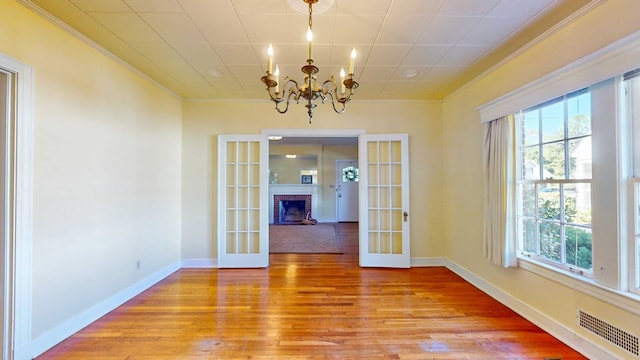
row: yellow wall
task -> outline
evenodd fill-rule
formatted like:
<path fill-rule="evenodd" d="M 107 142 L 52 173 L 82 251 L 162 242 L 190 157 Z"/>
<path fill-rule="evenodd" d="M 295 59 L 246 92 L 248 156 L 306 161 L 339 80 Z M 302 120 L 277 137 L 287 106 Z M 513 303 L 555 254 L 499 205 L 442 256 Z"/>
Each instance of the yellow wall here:
<path fill-rule="evenodd" d="M 336 212 L 336 173 L 335 169 L 337 160 L 358 160 L 358 145 L 273 145 L 273 141 L 270 147 L 270 155 L 277 154 L 281 155 L 290 154 L 307 154 L 314 155 L 318 158 L 311 163 L 309 159 L 303 159 L 303 161 L 297 162 L 295 160 L 282 158 L 277 160 L 270 159 L 270 171 L 278 170 L 278 184 L 299 184 L 300 180 L 299 169 L 317 169 L 318 173 L 317 177 L 318 195 L 318 213 L 312 216 L 321 221 L 336 221 L 337 217 Z"/>
<path fill-rule="evenodd" d="M 140 279 L 178 261 L 180 257 L 180 144 L 181 102 L 13 0 L 0 0 L 0 52 L 32 67 L 35 81 L 34 106 L 33 301 L 33 338 L 39 336 L 128 287 Z M 135 269 L 139 259 L 142 267 Z"/>
<path fill-rule="evenodd" d="M 544 278 L 522 269 L 503 269 L 490 264 L 482 255 L 482 195 L 483 191 L 481 157 L 483 133 L 477 108 L 487 102 L 537 79 L 546 74 L 595 51 L 616 40 L 640 29 L 637 15 L 640 11 L 640 2 L 635 0 L 615 0 L 606 2 L 523 53 L 496 68 L 447 98 L 444 104 L 443 141 L 445 192 L 444 196 L 447 248 L 447 257 L 467 270 L 540 313 L 589 338 L 576 324 L 577 309 L 582 309 L 624 329 L 638 329 L 640 316 L 603 303 L 584 293 Z M 622 352 L 594 337 L 594 342 L 602 345 L 622 356 Z"/>
<path fill-rule="evenodd" d="M 442 115 L 440 102 L 374 101 L 352 101 L 346 113 L 337 116 L 329 105 L 320 106 L 316 111 L 312 125 L 309 125 L 304 107 L 293 105 L 286 114 L 278 114 L 267 99 L 261 101 L 247 102 L 185 102 L 183 108 L 183 214 L 182 253 L 184 259 L 213 259 L 217 258 L 216 241 L 217 197 L 215 191 L 217 184 L 217 134 L 258 134 L 263 129 L 363 129 L 368 133 L 409 133 L 411 213 L 411 233 L 415 234 L 411 240 L 411 258 L 442 257 L 444 249 L 442 205 Z M 335 167 L 335 163 L 327 164 L 325 159 L 324 167 Z"/>

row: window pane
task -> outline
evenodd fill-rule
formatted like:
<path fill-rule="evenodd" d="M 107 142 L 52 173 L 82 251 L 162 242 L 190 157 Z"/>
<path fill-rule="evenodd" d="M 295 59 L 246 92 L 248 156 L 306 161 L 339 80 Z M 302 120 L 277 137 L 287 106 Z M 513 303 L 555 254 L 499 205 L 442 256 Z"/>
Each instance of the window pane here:
<path fill-rule="evenodd" d="M 536 245 L 536 224 L 534 220 L 524 220 L 523 225 L 524 236 L 523 247 L 524 251 L 532 253 L 536 253 L 537 246 Z"/>
<path fill-rule="evenodd" d="M 570 265 L 574 265 L 584 269 L 589 270 L 592 268 L 592 235 L 590 229 L 568 226 L 565 227 L 565 241 L 566 263 Z"/>
<path fill-rule="evenodd" d="M 592 172 L 592 161 L 591 140 L 591 136 L 583 138 L 575 139 L 568 142 L 570 160 L 569 173 L 569 179 L 590 179 Z"/>
<path fill-rule="evenodd" d="M 553 261 L 560 262 L 561 260 L 561 236 L 560 225 L 555 223 L 545 222 L 540 222 L 540 256 Z"/>
<path fill-rule="evenodd" d="M 579 183 L 575 184 L 564 184 L 565 218 L 565 222 L 570 223 L 583 225 L 587 226 L 591 226 L 591 198 L 590 183 Z"/>
<path fill-rule="evenodd" d="M 591 96 L 589 92 L 586 92 L 578 96 L 567 99 L 568 131 L 568 136 L 573 137 L 591 134 Z"/>
<path fill-rule="evenodd" d="M 542 142 L 544 143 L 563 139 L 565 135 L 564 130 L 564 102 L 560 101 L 544 107 L 540 109 L 542 118 Z"/>
<path fill-rule="evenodd" d="M 523 128 L 524 145 L 530 145 L 539 144 L 539 110 L 535 110 L 533 111 L 529 111 L 524 113 L 523 125 L 524 129 Z"/>
<path fill-rule="evenodd" d="M 540 180 L 539 150 L 539 146 L 534 146 L 525 148 L 524 154 L 523 167 L 523 176 L 525 180 Z"/>
<path fill-rule="evenodd" d="M 560 220 L 560 199 L 559 184 L 541 184 L 538 199 L 539 216 L 541 219 L 554 220 Z"/>
<path fill-rule="evenodd" d="M 565 179 L 565 157 L 564 142 L 558 142 L 556 143 L 542 145 L 543 165 L 543 179 Z"/>
<path fill-rule="evenodd" d="M 536 209 L 535 204 L 536 199 L 535 188 L 535 184 L 524 184 L 523 187 L 523 215 L 527 217 L 535 217 L 535 213 Z"/>

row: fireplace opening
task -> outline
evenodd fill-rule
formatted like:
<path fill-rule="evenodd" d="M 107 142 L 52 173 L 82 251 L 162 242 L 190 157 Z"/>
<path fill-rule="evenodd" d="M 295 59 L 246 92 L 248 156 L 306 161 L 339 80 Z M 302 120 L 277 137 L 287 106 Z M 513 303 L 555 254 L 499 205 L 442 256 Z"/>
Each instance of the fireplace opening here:
<path fill-rule="evenodd" d="M 274 194 L 273 199 L 273 224 L 300 224 L 306 217 L 306 215 L 311 213 L 312 207 L 312 195 L 308 194 Z M 283 217 L 286 213 L 287 218 Z"/>
<path fill-rule="evenodd" d="M 280 223 L 300 223 L 306 216 L 306 200 L 281 200 L 279 208 L 280 210 Z"/>

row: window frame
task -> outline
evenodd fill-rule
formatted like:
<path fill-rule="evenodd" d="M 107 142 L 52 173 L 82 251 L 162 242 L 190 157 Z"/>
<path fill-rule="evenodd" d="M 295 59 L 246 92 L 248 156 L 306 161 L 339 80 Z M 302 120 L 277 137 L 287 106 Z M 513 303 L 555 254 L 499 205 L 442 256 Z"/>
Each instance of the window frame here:
<path fill-rule="evenodd" d="M 571 227 L 585 229 L 591 234 L 592 224 L 585 224 L 567 221 L 565 214 L 567 185 L 576 184 L 588 184 L 590 193 L 592 178 L 571 178 L 570 161 L 570 142 L 592 137 L 591 118 L 589 118 L 589 132 L 571 136 L 569 127 L 570 117 L 568 101 L 589 93 L 589 104 L 591 100 L 589 87 L 574 91 L 520 111 L 516 117 L 518 139 L 517 140 L 516 158 L 519 169 L 517 183 L 517 200 L 516 209 L 518 257 L 532 259 L 538 262 L 583 276 L 593 278 L 593 236 L 591 240 L 591 268 L 587 269 L 567 262 L 566 239 L 566 229 Z M 563 148 L 563 174 L 558 176 L 562 178 L 545 177 L 544 154 L 543 150 L 545 145 L 561 144 Z M 562 137 L 548 140 L 544 140 L 544 115 L 542 111 L 558 104 L 562 105 Z M 543 224 L 556 224 L 559 228 L 559 260 L 555 260 L 543 255 L 540 227 Z M 547 219 L 541 216 L 539 207 L 541 194 L 548 185 L 557 186 L 558 192 L 558 219 Z M 527 179 L 524 161 L 524 155 L 528 149 L 535 149 L 538 159 L 538 172 L 535 179 Z M 537 140 L 533 143 L 526 143 L 525 130 L 526 113 L 530 113 L 537 110 Z M 525 203 L 524 194 L 527 186 L 532 186 L 534 208 L 531 215 L 525 214 Z M 535 249 L 527 249 L 525 229 L 525 222 L 533 223 Z M 588 207 L 591 209 L 591 200 Z"/>

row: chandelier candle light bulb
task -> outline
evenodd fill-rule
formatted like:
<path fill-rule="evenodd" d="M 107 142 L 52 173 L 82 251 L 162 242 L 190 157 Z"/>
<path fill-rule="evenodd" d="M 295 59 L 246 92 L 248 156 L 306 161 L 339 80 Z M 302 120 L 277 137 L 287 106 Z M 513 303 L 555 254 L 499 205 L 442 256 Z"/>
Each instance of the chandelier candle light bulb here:
<path fill-rule="evenodd" d="M 273 49 L 272 44 L 270 44 L 267 50 L 268 60 L 267 69 L 268 74 L 271 74 L 272 70 L 273 51 Z"/>
<path fill-rule="evenodd" d="M 343 66 L 340 71 L 340 76 L 341 90 L 341 94 L 344 95 L 345 93 L 345 86 L 344 82 L 345 78 L 345 72 Z"/>
<path fill-rule="evenodd" d="M 355 60 L 357 55 L 356 49 L 354 48 L 353 47 L 351 54 L 351 58 L 350 62 L 349 71 L 350 76 L 352 76 L 354 73 Z"/>
<path fill-rule="evenodd" d="M 275 68 L 274 75 L 276 84 L 275 87 L 275 92 L 276 94 L 279 93 L 279 76 L 280 72 L 277 63 Z"/>

